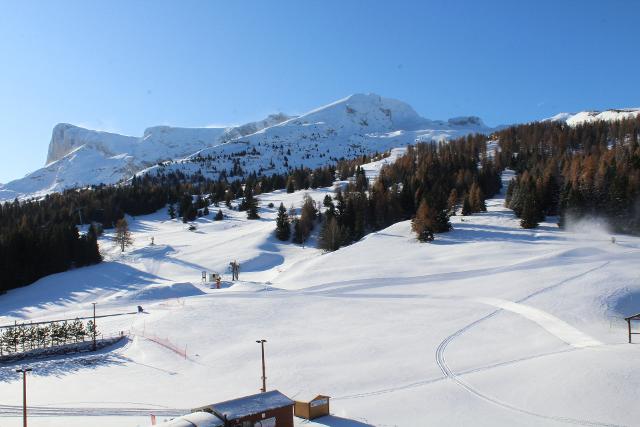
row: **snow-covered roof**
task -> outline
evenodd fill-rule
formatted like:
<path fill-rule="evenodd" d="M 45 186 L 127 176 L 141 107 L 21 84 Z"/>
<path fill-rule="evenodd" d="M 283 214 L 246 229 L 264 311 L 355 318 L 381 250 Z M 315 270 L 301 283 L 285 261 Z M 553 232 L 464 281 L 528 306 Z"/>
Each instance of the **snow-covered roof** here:
<path fill-rule="evenodd" d="M 195 412 L 171 420 L 161 424 L 158 426 L 165 427 L 223 427 L 225 422 L 215 415 L 207 412 Z"/>
<path fill-rule="evenodd" d="M 277 390 L 261 393 L 227 401 L 214 404 L 209 406 L 215 413 L 224 416 L 227 420 L 231 420 L 258 413 L 293 405 L 294 403 L 292 400 Z"/>

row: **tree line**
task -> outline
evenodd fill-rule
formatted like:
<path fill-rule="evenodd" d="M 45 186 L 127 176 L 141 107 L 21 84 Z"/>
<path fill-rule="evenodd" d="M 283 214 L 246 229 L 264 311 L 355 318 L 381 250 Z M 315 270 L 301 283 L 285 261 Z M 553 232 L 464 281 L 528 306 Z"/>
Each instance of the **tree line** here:
<path fill-rule="evenodd" d="M 318 246 L 326 250 L 334 250 L 358 240 L 368 233 L 379 230 L 399 221 L 412 219 L 412 228 L 421 241 L 432 241 L 435 233 L 445 232 L 451 229 L 450 218 L 461 204 L 463 216 L 486 210 L 484 199 L 496 193 L 501 187 L 500 168 L 493 160 L 485 155 L 486 137 L 481 135 L 470 136 L 444 143 L 422 143 L 408 148 L 407 153 L 392 164 L 384 167 L 375 181 L 370 183 L 363 169 L 356 166 L 354 177 L 344 186 L 338 189 L 333 197 L 326 195 L 320 207 L 306 196 L 299 216 L 281 204 L 279 208 L 275 232 L 278 239 L 303 243 L 308 237 L 316 223 L 320 223 Z"/>
<path fill-rule="evenodd" d="M 640 234 L 640 206 L 638 202 L 640 193 L 640 118 L 610 122 L 601 121 L 572 127 L 563 123 L 541 122 L 512 127 L 496 133 L 495 137 L 499 142 L 500 151 L 495 154 L 500 163 L 515 170 L 517 174 L 507 189 L 506 205 L 521 219 L 521 227 L 534 228 L 548 216 L 557 216 L 559 225 L 564 227 L 568 220 L 579 220 L 586 217 L 597 217 L 605 219 L 617 232 Z"/>

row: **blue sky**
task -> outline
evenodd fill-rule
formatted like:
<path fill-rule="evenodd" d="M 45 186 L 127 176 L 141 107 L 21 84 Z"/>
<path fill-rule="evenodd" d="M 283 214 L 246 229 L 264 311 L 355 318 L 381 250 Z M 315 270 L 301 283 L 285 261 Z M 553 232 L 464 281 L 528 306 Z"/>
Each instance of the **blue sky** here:
<path fill-rule="evenodd" d="M 640 65 L 640 32 L 637 25 L 640 1 L 347 1 L 113 1 L 0 1 L 0 183 L 17 178 L 44 165 L 51 129 L 58 121 L 139 136 L 147 126 L 161 124 L 192 126 L 244 123 L 277 111 L 299 113 L 357 92 L 373 92 L 408 102 L 424 117 L 441 118 L 462 115 L 479 115 L 490 125 L 543 118 L 561 111 L 640 106 L 640 87 L 637 76 Z"/>

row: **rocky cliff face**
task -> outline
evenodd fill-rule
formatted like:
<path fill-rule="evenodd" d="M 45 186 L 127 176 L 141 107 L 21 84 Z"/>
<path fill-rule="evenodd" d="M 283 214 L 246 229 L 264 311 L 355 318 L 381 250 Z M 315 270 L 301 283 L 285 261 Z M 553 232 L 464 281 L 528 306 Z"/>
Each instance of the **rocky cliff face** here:
<path fill-rule="evenodd" d="M 90 130 L 69 124 L 65 123 L 60 123 L 54 127 L 48 150 L 46 166 L 60 159 L 74 150 L 85 145 L 91 146 L 103 152 L 108 155 L 112 155 L 126 149 L 137 141 L 138 138 L 106 132 Z"/>

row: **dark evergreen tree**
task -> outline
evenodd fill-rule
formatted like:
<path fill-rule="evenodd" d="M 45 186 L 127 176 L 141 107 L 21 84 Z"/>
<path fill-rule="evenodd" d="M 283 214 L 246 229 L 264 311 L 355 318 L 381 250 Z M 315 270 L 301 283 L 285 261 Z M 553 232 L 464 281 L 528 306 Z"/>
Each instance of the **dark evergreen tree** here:
<path fill-rule="evenodd" d="M 327 251 L 336 251 L 344 242 L 344 230 L 339 224 L 335 216 L 326 216 L 326 218 L 321 229 L 318 243 L 318 247 Z"/>
<path fill-rule="evenodd" d="M 259 218 L 258 211 L 258 200 L 253 196 L 253 192 L 252 187 L 246 186 L 244 193 L 244 197 L 242 205 L 241 210 L 247 210 L 247 218 L 251 220 L 257 219 Z"/>
<path fill-rule="evenodd" d="M 469 195 L 470 194 L 466 193 L 463 198 L 463 203 L 461 213 L 464 216 L 472 215 L 473 211 Z"/>
<path fill-rule="evenodd" d="M 524 198 L 523 206 L 520 223 L 521 227 L 527 229 L 534 228 L 538 226 L 538 219 L 540 215 L 537 204 L 535 198 L 534 194 L 529 194 Z"/>
<path fill-rule="evenodd" d="M 291 230 L 290 223 L 286 208 L 282 202 L 278 209 L 278 213 L 276 221 L 276 229 L 275 233 L 277 238 L 282 241 L 289 241 L 291 234 Z"/>

